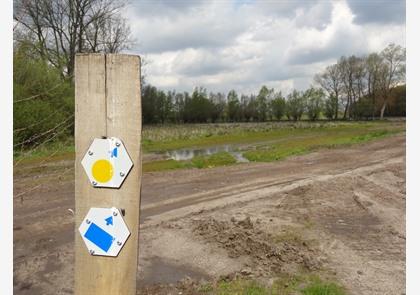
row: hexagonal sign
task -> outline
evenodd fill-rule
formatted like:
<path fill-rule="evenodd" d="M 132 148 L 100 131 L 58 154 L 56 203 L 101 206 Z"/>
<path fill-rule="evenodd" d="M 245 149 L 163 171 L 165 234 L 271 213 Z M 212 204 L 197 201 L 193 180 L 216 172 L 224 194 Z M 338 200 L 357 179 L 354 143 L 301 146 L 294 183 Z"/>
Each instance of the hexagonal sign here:
<path fill-rule="evenodd" d="M 79 231 L 88 250 L 91 255 L 110 256 L 114 257 L 118 255 L 130 235 L 130 232 L 125 223 L 120 211 L 116 207 L 110 208 L 91 208 L 79 227 Z"/>
<path fill-rule="evenodd" d="M 119 188 L 127 176 L 133 165 L 133 164 L 121 140 L 115 137 L 109 138 L 95 138 L 81 162 L 82 165 L 91 183 L 95 187 L 100 187 Z"/>

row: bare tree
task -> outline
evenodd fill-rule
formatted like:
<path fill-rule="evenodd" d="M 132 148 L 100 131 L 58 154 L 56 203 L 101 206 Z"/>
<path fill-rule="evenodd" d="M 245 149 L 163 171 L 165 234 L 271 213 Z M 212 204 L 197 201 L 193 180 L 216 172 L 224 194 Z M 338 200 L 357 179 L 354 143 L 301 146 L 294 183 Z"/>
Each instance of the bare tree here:
<path fill-rule="evenodd" d="M 354 80 L 355 80 L 353 84 L 354 90 L 353 88 L 354 97 L 358 100 L 359 100 L 366 95 L 366 83 L 367 85 L 366 78 L 366 58 L 364 57 L 356 57 L 353 65 L 354 69 Z"/>
<path fill-rule="evenodd" d="M 61 70 L 65 76 L 73 76 L 75 55 L 79 52 L 117 52 L 128 47 L 130 43 L 130 31 L 125 19 L 121 17 L 121 12 L 127 3 L 117 0 L 39 0 L 35 1 L 27 0 L 15 0 L 14 19 L 19 26 L 20 33 L 16 32 L 15 37 L 15 42 L 24 42 L 32 45 L 39 56 Z"/>
<path fill-rule="evenodd" d="M 368 55 L 365 61 L 367 86 L 367 95 L 372 101 L 372 118 L 375 118 L 377 107 L 376 109 L 378 98 L 382 96 L 382 91 L 383 87 L 381 87 L 386 79 L 386 73 L 387 71 L 383 59 L 378 53 L 373 53 Z"/>
<path fill-rule="evenodd" d="M 343 88 L 344 96 L 346 100 L 345 108 L 343 116 L 343 120 L 344 119 L 348 116 L 349 119 L 351 116 L 351 107 L 353 100 L 353 76 L 352 57 L 346 57 L 342 56 L 339 60 L 337 64 L 340 72 L 340 78 L 343 84 Z"/>
<path fill-rule="evenodd" d="M 340 96 L 343 86 L 340 74 L 340 70 L 338 64 L 334 64 L 327 67 L 324 72 L 319 74 L 315 75 L 314 81 L 321 86 L 324 90 L 328 92 L 330 98 L 334 100 L 333 107 L 334 105 L 334 119 L 338 119 L 338 113 L 339 105 L 338 100 Z"/>
<path fill-rule="evenodd" d="M 346 99 L 346 104 L 344 113 L 343 118 L 353 118 L 354 116 L 355 105 L 360 99 L 366 95 L 366 75 L 365 58 L 352 55 L 353 56 L 347 57 L 341 57 L 338 62 L 338 66 L 340 73 L 341 81 L 343 85 L 343 92 Z"/>
<path fill-rule="evenodd" d="M 386 71 L 386 75 L 384 80 L 382 84 L 383 97 L 382 98 L 382 104 L 380 114 L 380 118 L 383 119 L 384 113 L 390 98 L 392 89 L 401 83 L 405 81 L 406 57 L 406 52 L 405 48 L 394 44 L 390 44 L 380 54 L 383 59 L 384 64 Z"/>

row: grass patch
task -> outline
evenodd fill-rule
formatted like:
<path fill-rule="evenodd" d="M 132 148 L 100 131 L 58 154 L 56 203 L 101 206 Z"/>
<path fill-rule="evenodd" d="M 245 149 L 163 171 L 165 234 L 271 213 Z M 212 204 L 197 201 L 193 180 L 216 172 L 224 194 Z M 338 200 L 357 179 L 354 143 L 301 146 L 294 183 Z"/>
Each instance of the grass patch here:
<path fill-rule="evenodd" d="M 395 133 L 394 131 L 385 130 L 381 130 L 381 131 L 372 132 L 367 134 L 365 134 L 358 136 L 353 137 L 352 140 L 353 143 L 363 142 L 375 139 L 384 137 Z"/>
<path fill-rule="evenodd" d="M 330 282 L 324 282 L 320 281 L 318 282 L 313 282 L 308 286 L 304 288 L 301 292 L 305 295 L 344 295 L 346 294 L 343 288 L 340 286 L 334 283 Z"/>
<path fill-rule="evenodd" d="M 194 157 L 191 161 L 193 167 L 200 168 L 214 168 L 212 167 L 231 165 L 236 163 L 236 159 L 230 154 L 227 152 L 219 152 L 221 153 L 216 153 L 209 156 L 198 156 Z"/>
<path fill-rule="evenodd" d="M 199 286 L 197 291 L 201 293 L 205 293 L 203 294 L 209 293 L 213 291 L 213 288 L 212 284 L 208 283 L 204 283 L 206 284 L 203 284 Z"/>
<path fill-rule="evenodd" d="M 314 274 L 300 274 L 294 275 L 284 274 L 275 281 L 271 289 L 278 293 L 270 293 L 273 294 L 278 294 L 287 295 L 291 294 L 314 295 L 343 295 L 347 294 L 345 290 L 342 286 L 335 282 L 321 279 L 318 275 Z"/>
<path fill-rule="evenodd" d="M 15 162 L 19 161 L 25 163 L 32 162 L 36 162 L 41 159 L 44 160 L 47 158 L 52 160 L 52 161 L 60 159 L 70 159 L 74 158 L 74 154 L 75 150 L 73 137 L 63 142 L 58 141 L 39 146 L 29 150 L 14 150 L 13 157 Z"/>
<path fill-rule="evenodd" d="M 383 130 L 367 132 L 362 130 L 338 130 L 335 132 L 324 132 L 324 134 L 318 134 L 315 136 L 296 138 L 283 143 L 260 147 L 255 150 L 247 151 L 242 155 L 250 161 L 261 162 L 268 162 L 280 160 L 290 156 L 304 154 L 320 148 L 329 148 L 365 142 L 381 138 L 400 132 L 402 130 Z"/>
<path fill-rule="evenodd" d="M 274 283 L 268 286 L 254 280 L 238 279 L 230 281 L 220 281 L 216 284 L 204 284 L 196 290 L 201 294 L 230 295 L 290 295 L 294 294 L 309 295 L 345 295 L 346 293 L 344 288 L 338 284 L 332 281 L 327 281 L 323 280 L 318 276 L 314 274 L 301 274 L 295 275 L 283 274 L 275 280 Z"/>
<path fill-rule="evenodd" d="M 177 161 L 172 159 L 168 160 L 155 161 L 143 163 L 143 172 L 153 172 L 169 170 L 177 169 L 190 168 L 197 168 L 201 169 L 206 168 L 211 168 L 221 166 L 231 165 L 236 163 L 236 159 L 230 154 L 226 152 L 222 152 L 207 156 L 197 156 L 192 159 L 188 161 Z"/>
<path fill-rule="evenodd" d="M 255 281 L 241 280 L 236 280 L 228 282 L 223 281 L 218 284 L 214 293 L 218 295 L 245 295 L 266 295 L 270 294 L 270 290 Z"/>
<path fill-rule="evenodd" d="M 158 161 L 146 162 L 142 164 L 142 168 L 143 172 L 151 172 L 169 170 L 187 168 L 193 167 L 192 166 L 189 162 L 172 160 L 173 159 L 169 160 L 162 160 Z"/>

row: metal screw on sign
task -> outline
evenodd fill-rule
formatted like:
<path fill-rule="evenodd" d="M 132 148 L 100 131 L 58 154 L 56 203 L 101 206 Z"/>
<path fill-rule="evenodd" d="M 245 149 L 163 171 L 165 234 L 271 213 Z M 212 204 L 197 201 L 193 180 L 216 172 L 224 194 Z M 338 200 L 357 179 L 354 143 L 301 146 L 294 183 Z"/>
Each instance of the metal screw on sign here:
<path fill-rule="evenodd" d="M 95 252 L 94 250 L 89 250 L 89 252 L 92 256 Z"/>
<path fill-rule="evenodd" d="M 117 245 L 120 246 L 123 244 L 119 241 L 117 241 Z"/>
<path fill-rule="evenodd" d="M 87 153 L 91 156 L 94 154 L 92 153 L 94 152 L 90 151 Z"/>
<path fill-rule="evenodd" d="M 125 176 L 125 173 L 121 172 L 120 171 L 120 176 L 123 177 Z"/>
<path fill-rule="evenodd" d="M 113 212 L 113 216 L 117 216 L 119 214 L 117 212 Z"/>
<path fill-rule="evenodd" d="M 88 219 L 86 219 L 86 223 L 89 224 L 92 222 Z"/>

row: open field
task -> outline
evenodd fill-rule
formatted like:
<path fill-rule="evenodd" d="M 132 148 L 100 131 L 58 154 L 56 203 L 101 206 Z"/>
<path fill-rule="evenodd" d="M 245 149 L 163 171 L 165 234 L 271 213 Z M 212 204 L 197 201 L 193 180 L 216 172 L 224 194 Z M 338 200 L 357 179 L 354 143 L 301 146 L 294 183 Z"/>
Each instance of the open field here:
<path fill-rule="evenodd" d="M 231 165 L 238 162 L 238 156 L 245 161 L 267 162 L 279 160 L 292 155 L 303 154 L 321 148 L 354 144 L 388 136 L 405 130 L 405 122 L 397 121 L 351 122 L 331 122 L 327 121 L 313 122 L 287 122 L 212 124 L 194 124 L 159 126 L 145 126 L 142 133 L 143 163 L 143 171 L 148 172 L 187 168 L 208 168 L 219 166 Z M 74 159 L 73 139 L 69 139 L 65 142 L 58 142 L 39 147 L 34 150 L 18 152 L 15 153 L 15 163 L 42 162 L 52 159 Z M 177 157 L 179 153 L 190 154 L 189 158 L 185 159 Z"/>
<path fill-rule="evenodd" d="M 267 161 L 243 163 L 209 169 L 192 168 L 175 171 L 148 172 L 144 174 L 142 190 L 138 285 L 138 294 L 244 294 L 405 294 L 405 139 L 403 122 L 340 124 L 336 127 L 296 128 L 280 128 L 274 131 L 245 131 L 250 141 L 241 141 L 243 128 L 231 132 L 222 142 L 223 135 L 204 136 L 199 133 L 175 148 L 210 147 L 204 143 L 210 138 L 220 136 L 218 144 L 236 144 L 246 152 L 268 150 L 278 152 L 284 147 L 294 150 L 297 146 L 287 144 L 292 141 L 312 146 L 299 155 L 289 154 L 279 162 L 270 157 Z M 14 294 L 72 294 L 74 226 L 73 222 L 74 198 L 73 161 L 70 154 L 57 154 L 50 158 L 35 158 L 18 162 L 14 174 Z M 144 148 L 152 162 L 159 161 L 153 153 L 179 141 L 172 131 L 160 139 L 144 136 L 152 140 Z M 204 167 L 207 156 L 197 155 L 202 162 Z M 253 138 L 248 132 L 256 132 Z"/>
<path fill-rule="evenodd" d="M 362 134 L 370 131 L 387 130 L 394 130 L 404 126 L 404 122 L 380 121 L 365 122 L 361 121 L 356 122 L 330 121 L 302 121 L 298 122 L 278 122 L 256 123 L 233 123 L 211 124 L 194 124 L 159 126 L 146 126 L 143 131 L 143 147 L 145 152 L 158 152 L 183 148 L 200 147 L 213 145 L 234 144 L 249 144 L 262 142 L 273 143 L 294 137 L 307 136 L 317 136 L 321 134 L 345 133 L 349 134 Z"/>

